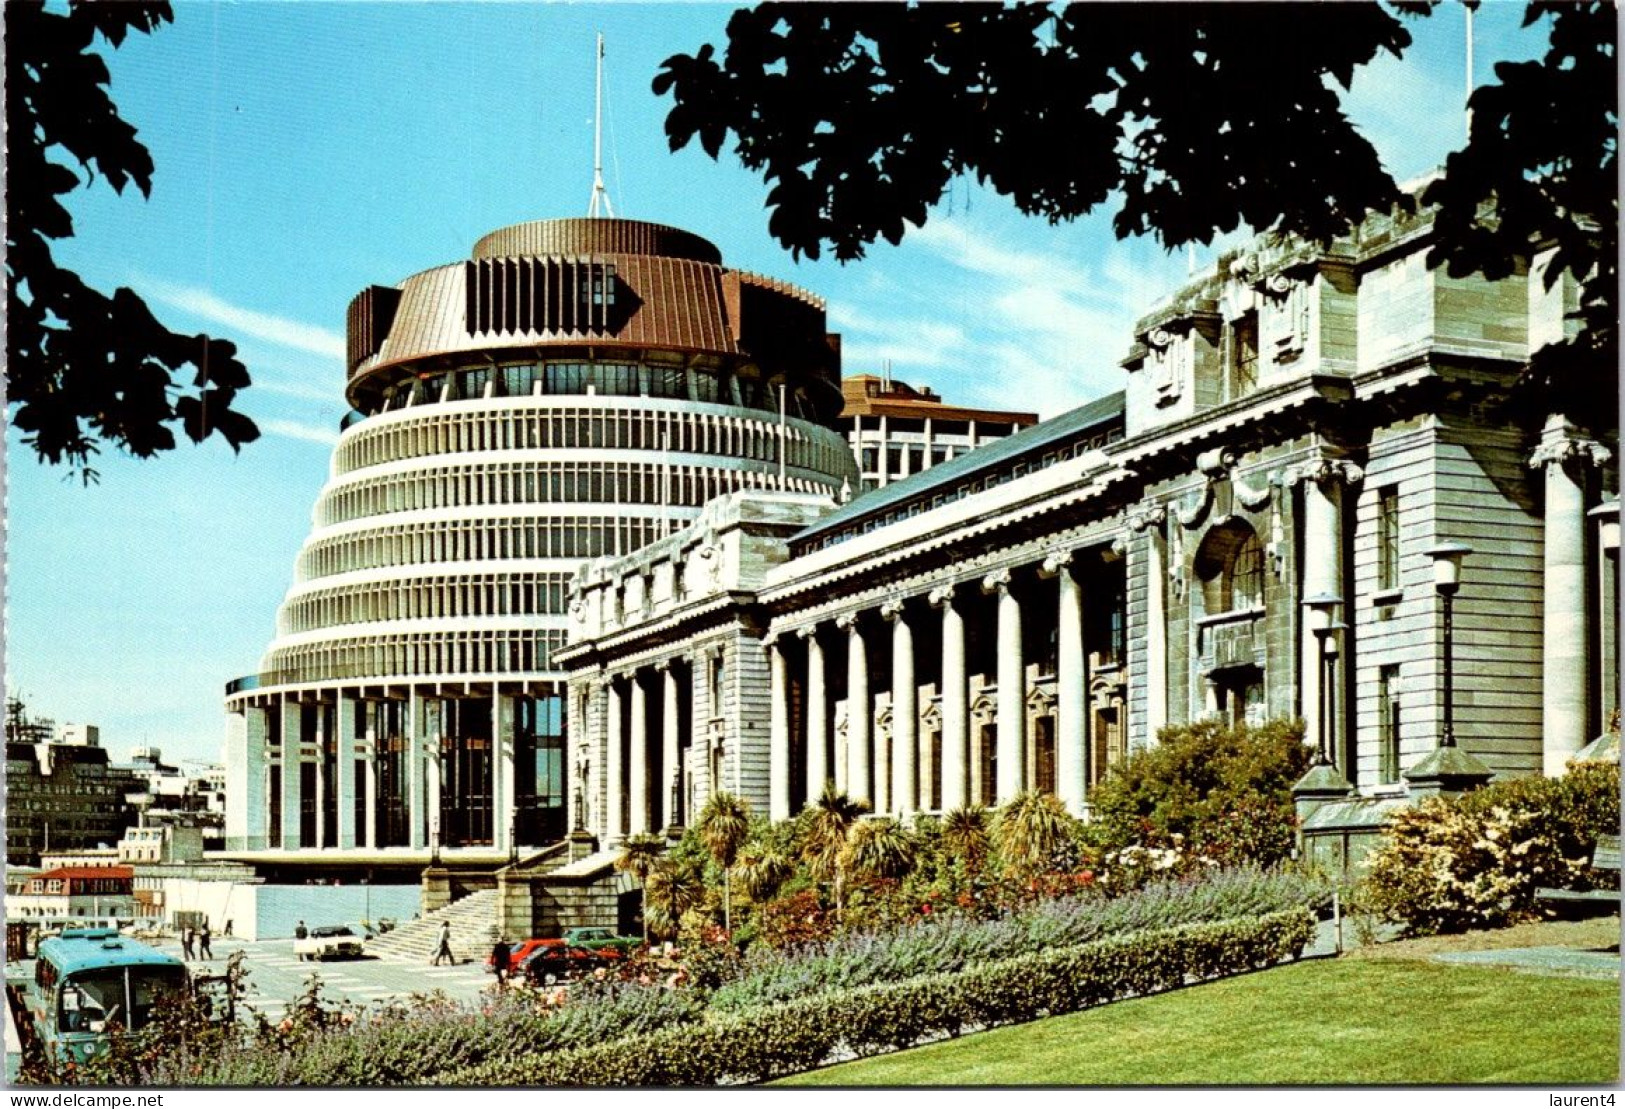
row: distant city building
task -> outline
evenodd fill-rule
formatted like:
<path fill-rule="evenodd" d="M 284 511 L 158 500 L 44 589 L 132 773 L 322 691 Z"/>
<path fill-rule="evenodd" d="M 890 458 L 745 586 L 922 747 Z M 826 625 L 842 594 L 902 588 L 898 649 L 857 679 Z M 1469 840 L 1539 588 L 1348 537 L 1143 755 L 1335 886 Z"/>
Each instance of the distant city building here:
<path fill-rule="evenodd" d="M 43 852 L 112 846 L 137 819 L 129 797 L 140 792 L 144 784 L 131 769 L 110 764 L 108 752 L 99 746 L 45 742 L 6 742 L 6 861 L 32 866 Z"/>
<path fill-rule="evenodd" d="M 823 302 L 791 285 L 726 267 L 713 244 L 674 228 L 617 219 L 565 219 L 515 225 L 482 237 L 469 258 L 361 292 L 349 306 L 346 422 L 260 672 L 228 684 L 226 848 L 285 856 L 379 849 L 426 860 L 443 848 L 499 862 L 520 845 L 543 845 L 564 836 L 567 790 L 565 674 L 551 656 L 566 642 L 568 580 L 584 559 L 626 554 L 681 529 L 719 494 L 749 488 L 832 495 L 858 482 L 851 455 L 836 427 L 841 404 L 838 338 L 827 333 Z"/>
<path fill-rule="evenodd" d="M 132 869 L 125 866 L 105 867 L 61 867 L 42 871 L 29 877 L 20 892 L 7 895 L 7 920 L 35 920 L 43 922 L 77 920 L 132 919 L 135 914 Z"/>
<path fill-rule="evenodd" d="M 863 374 L 842 380 L 843 406 L 839 421 L 859 466 L 863 491 L 875 489 L 959 456 L 978 446 L 1001 439 L 1037 422 L 1037 414 L 976 409 L 946 404 L 928 387 L 915 387 L 887 376 Z"/>
<path fill-rule="evenodd" d="M 132 749 L 127 769 L 145 782 L 145 789 L 131 794 L 130 799 L 143 825 L 159 820 L 178 822 L 198 829 L 209 849 L 221 849 L 224 845 L 225 792 L 223 767 L 211 766 L 188 770 L 164 763 L 160 748 L 144 746 Z"/>
<path fill-rule="evenodd" d="M 53 741 L 60 744 L 95 747 L 100 745 L 99 727 L 91 724 L 70 724 L 56 724 Z"/>
<path fill-rule="evenodd" d="M 1122 392 L 897 481 L 841 505 L 747 489 L 707 507 L 700 521 L 644 550 L 586 564 L 572 585 L 582 616 L 559 659 L 571 670 L 571 757 L 590 784 L 573 820 L 604 842 L 676 822 L 724 787 L 775 819 L 796 814 L 830 782 L 878 812 L 901 816 L 1008 801 L 1025 789 L 1052 793 L 1080 815 L 1104 773 L 1171 723 L 1301 717 L 1330 763 L 1315 770 L 1306 808 L 1329 865 L 1346 864 L 1351 836 L 1373 834 L 1391 806 L 1495 776 L 1559 775 L 1617 711 L 1618 445 L 1614 434 L 1542 412 L 1512 412 L 1504 401 L 1535 350 L 1564 336 L 1575 291 L 1567 276 L 1547 287 L 1548 251 L 1498 281 L 1427 266 L 1433 230 L 1427 214 L 1371 217 L 1351 236 L 1320 249 L 1267 235 L 1221 258 L 1134 326 Z M 1453 605 L 1436 583 L 1460 547 L 1471 546 Z M 713 753 L 709 767 L 670 756 L 685 739 Z M 673 686 L 668 674 L 693 671 L 692 696 Z M 1446 611 L 1453 611 L 1453 664 L 1444 652 Z"/>

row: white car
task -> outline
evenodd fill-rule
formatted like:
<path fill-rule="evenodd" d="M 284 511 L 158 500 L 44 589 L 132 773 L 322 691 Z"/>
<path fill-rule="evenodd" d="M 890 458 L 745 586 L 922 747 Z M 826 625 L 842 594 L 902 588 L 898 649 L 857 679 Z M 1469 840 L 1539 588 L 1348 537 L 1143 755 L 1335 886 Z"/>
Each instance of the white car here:
<path fill-rule="evenodd" d="M 333 926 L 319 926 L 311 929 L 306 937 L 295 941 L 294 951 L 300 960 L 321 961 L 332 958 L 360 958 L 363 953 L 363 939 L 347 926 L 337 925 Z"/>

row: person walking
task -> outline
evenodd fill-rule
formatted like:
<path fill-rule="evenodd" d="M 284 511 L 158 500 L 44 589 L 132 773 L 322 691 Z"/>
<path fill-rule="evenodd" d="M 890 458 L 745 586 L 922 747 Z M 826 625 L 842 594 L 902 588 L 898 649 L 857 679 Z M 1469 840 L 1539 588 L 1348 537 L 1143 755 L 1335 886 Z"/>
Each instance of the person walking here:
<path fill-rule="evenodd" d="M 511 949 L 507 937 L 503 936 L 497 941 L 492 951 L 492 964 L 499 992 L 506 988 L 508 978 L 510 970 Z"/>
<path fill-rule="evenodd" d="M 299 920 L 296 925 L 294 932 L 294 936 L 296 940 L 301 940 L 306 938 L 308 934 L 307 929 L 303 920 Z"/>
<path fill-rule="evenodd" d="M 195 958 L 194 945 L 194 932 L 189 924 L 183 928 L 181 939 L 183 960 L 191 961 Z"/>
<path fill-rule="evenodd" d="M 198 934 L 198 952 L 201 958 L 212 961 L 211 938 L 210 926 L 206 920 Z"/>
<path fill-rule="evenodd" d="M 431 966 L 439 966 L 442 957 L 456 965 L 456 961 L 450 946 L 450 922 L 442 919 L 440 927 L 438 941 L 434 956 L 431 962 Z"/>

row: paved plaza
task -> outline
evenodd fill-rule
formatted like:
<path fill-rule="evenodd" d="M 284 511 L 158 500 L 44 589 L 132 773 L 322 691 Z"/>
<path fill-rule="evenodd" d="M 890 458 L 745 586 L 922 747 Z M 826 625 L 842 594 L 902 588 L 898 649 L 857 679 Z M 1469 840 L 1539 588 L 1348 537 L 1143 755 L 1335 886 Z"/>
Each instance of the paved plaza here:
<path fill-rule="evenodd" d="M 371 957 L 320 962 L 303 962 L 294 954 L 292 938 L 247 942 L 226 938 L 212 942 L 213 960 L 193 960 L 189 965 L 195 973 L 223 972 L 230 955 L 239 950 L 245 951 L 248 974 L 247 1006 L 275 1022 L 302 992 L 313 975 L 319 976 L 324 998 L 370 1005 L 408 1000 L 412 995 L 439 992 L 456 1001 L 476 1001 L 494 981 L 480 960 L 436 967 L 423 963 Z M 177 939 L 166 939 L 148 944 L 179 958 L 182 947 Z"/>

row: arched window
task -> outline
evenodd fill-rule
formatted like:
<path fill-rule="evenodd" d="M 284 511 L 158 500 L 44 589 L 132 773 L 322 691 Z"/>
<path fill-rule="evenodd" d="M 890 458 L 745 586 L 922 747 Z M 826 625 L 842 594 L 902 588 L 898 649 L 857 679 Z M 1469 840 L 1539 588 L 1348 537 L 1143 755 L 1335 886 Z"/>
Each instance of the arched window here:
<path fill-rule="evenodd" d="M 1195 575 L 1202 584 L 1204 605 L 1207 614 L 1212 615 L 1263 607 L 1263 547 L 1255 531 L 1244 521 L 1230 520 L 1211 529 L 1198 549 L 1193 568 Z"/>

